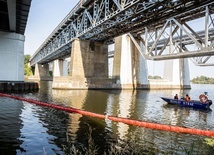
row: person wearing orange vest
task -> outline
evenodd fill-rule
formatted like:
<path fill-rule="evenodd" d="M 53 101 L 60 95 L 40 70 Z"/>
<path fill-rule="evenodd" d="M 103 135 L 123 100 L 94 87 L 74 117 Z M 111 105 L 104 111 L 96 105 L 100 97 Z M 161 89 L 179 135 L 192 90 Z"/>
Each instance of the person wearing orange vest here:
<path fill-rule="evenodd" d="M 186 93 L 185 101 L 190 101 L 190 96 L 187 94 Z"/>

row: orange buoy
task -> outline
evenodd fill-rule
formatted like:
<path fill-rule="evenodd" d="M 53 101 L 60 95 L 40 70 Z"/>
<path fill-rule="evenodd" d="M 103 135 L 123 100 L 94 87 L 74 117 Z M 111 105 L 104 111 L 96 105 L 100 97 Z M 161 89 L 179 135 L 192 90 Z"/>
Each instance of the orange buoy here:
<path fill-rule="evenodd" d="M 207 136 L 214 137 L 214 131 L 205 130 L 190 128 L 186 128 L 177 126 L 167 125 L 156 123 L 145 122 L 140 120 L 135 120 L 127 118 L 117 117 L 100 114 L 95 113 L 78 109 L 75 108 L 58 105 L 53 104 L 49 103 L 45 103 L 40 101 L 29 99 L 24 98 L 7 94 L 0 93 L 0 96 L 28 102 L 34 104 L 46 107 L 48 107 L 71 113 L 76 113 L 87 116 L 103 119 L 108 119 L 112 121 L 125 123 L 126 124 L 138 126 L 147 128 L 165 131 L 175 132 L 193 134 Z"/>
<path fill-rule="evenodd" d="M 204 94 L 200 94 L 202 95 L 199 95 L 200 102 L 205 103 L 208 101 L 208 97 Z"/>

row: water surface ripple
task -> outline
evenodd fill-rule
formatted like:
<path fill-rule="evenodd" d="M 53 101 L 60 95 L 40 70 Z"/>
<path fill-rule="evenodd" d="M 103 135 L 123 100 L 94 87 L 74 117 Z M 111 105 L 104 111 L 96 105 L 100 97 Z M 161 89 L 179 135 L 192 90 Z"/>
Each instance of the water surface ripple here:
<path fill-rule="evenodd" d="M 37 106 L 26 102 L 18 101 L 12 99 L 1 97 L 0 100 L 0 154 L 7 154 L 11 155 L 16 154 L 28 154 L 32 155 L 47 154 L 71 154 L 71 145 L 80 150 L 84 147 L 88 147 L 90 143 L 97 147 L 98 155 L 110 151 L 111 146 L 120 151 L 125 146 L 130 152 L 133 148 L 143 151 L 147 154 L 188 154 L 188 150 L 194 154 L 202 154 L 206 155 L 211 153 L 214 149 L 205 142 L 207 137 L 203 136 L 177 133 L 167 132 L 132 126 L 107 120 L 102 120 L 79 115 L 79 114 L 68 113 L 45 107 Z M 13 94 L 23 97 L 56 104 L 64 105 L 101 114 L 105 114 L 110 115 L 170 125 L 208 130 L 214 130 L 214 115 L 212 110 L 208 111 L 203 111 L 190 108 L 180 107 L 169 105 L 160 99 L 160 96 L 174 96 L 176 93 L 183 97 L 187 92 L 193 99 L 198 99 L 198 95 L 205 91 L 209 92 L 209 98 L 214 101 L 214 94 L 213 85 L 192 85 L 192 90 L 153 90 L 149 91 L 143 90 L 134 91 L 130 90 L 110 90 L 106 91 L 90 90 L 50 90 L 51 82 L 41 82 L 41 88 L 38 92 Z M 210 109 L 214 109 L 213 104 Z"/>

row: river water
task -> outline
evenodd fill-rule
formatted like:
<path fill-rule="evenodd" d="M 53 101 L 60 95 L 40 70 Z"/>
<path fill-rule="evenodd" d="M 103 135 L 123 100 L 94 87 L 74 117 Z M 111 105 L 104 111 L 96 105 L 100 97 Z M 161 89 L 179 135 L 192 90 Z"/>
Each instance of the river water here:
<path fill-rule="evenodd" d="M 49 155 L 56 154 L 106 154 L 116 153 L 125 154 L 203 154 L 205 155 L 213 153 L 214 147 L 207 144 L 209 137 L 187 134 L 177 133 L 155 130 L 118 123 L 107 120 L 98 119 L 48 108 L 34 105 L 26 102 L 13 100 L 8 98 L 0 97 L 0 155 L 26 154 L 33 155 L 37 155 L 45 154 Z M 214 100 L 214 85 L 192 85 L 192 89 L 188 90 L 136 90 L 138 91 L 127 90 L 51 90 L 51 82 L 40 82 L 41 89 L 37 92 L 25 93 L 11 93 L 14 95 L 56 104 L 68 106 L 97 113 L 134 119 L 151 122 L 193 128 L 208 130 L 214 130 L 214 113 L 212 110 L 204 111 L 183 107 L 178 107 L 173 105 L 169 105 L 160 99 L 160 96 L 164 96 L 173 97 L 176 93 L 183 97 L 187 92 L 191 97 L 191 99 L 198 99 L 198 95 L 206 91 L 209 93 L 209 99 Z M 210 109 L 214 109 L 213 104 Z"/>

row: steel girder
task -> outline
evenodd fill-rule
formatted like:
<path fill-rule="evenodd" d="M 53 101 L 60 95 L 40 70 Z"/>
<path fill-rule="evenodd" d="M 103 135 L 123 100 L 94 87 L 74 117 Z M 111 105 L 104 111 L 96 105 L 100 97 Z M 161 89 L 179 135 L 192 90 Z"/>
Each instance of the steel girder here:
<path fill-rule="evenodd" d="M 207 63 L 208 61 L 214 53 L 214 15 L 211 7 L 206 6 L 204 11 L 204 17 L 197 20 L 187 22 L 180 20 L 179 21 L 174 18 L 170 18 L 164 23 L 163 27 L 153 28 L 155 27 L 146 27 L 145 30 L 140 33 L 136 34 L 129 34 L 136 47 L 137 47 L 141 54 L 145 59 L 154 60 L 162 60 L 171 59 L 186 58 L 191 57 L 191 59 L 195 65 L 199 65 L 203 66 L 208 65 L 214 65 L 213 63 Z M 195 23 L 200 24 L 195 26 Z M 137 39 L 141 41 L 140 44 Z"/>
<path fill-rule="evenodd" d="M 206 6 L 213 7 L 214 2 L 211 0 L 188 0 L 190 1 L 182 0 L 81 0 L 74 8 L 63 20 L 34 54 L 31 59 L 31 65 L 35 65 L 37 63 L 47 63 L 54 60 L 61 56 L 65 56 L 69 55 L 70 51 L 69 49 L 72 45 L 72 39 L 77 38 L 84 40 L 98 41 L 102 42 L 106 41 L 111 40 L 115 37 L 129 32 L 136 33 L 143 32 L 145 29 L 145 27 L 150 27 L 157 28 L 162 26 L 165 21 L 171 17 L 181 20 L 184 22 L 198 18 L 202 15 Z"/>
<path fill-rule="evenodd" d="M 205 28 L 205 43 L 204 41 L 205 46 L 206 46 L 211 49 L 214 49 L 214 14 L 210 15 L 209 12 L 209 10 L 206 10 L 205 23 L 206 23 Z M 196 57 L 192 58 L 192 60 L 195 65 L 202 66 L 214 66 L 213 59 L 213 57 L 211 56 L 206 56 L 202 57 Z M 210 30 L 208 29 L 211 29 L 211 33 L 207 32 Z M 211 62 L 208 61 L 211 60 Z M 214 9 L 213 7 L 212 9 Z"/>

